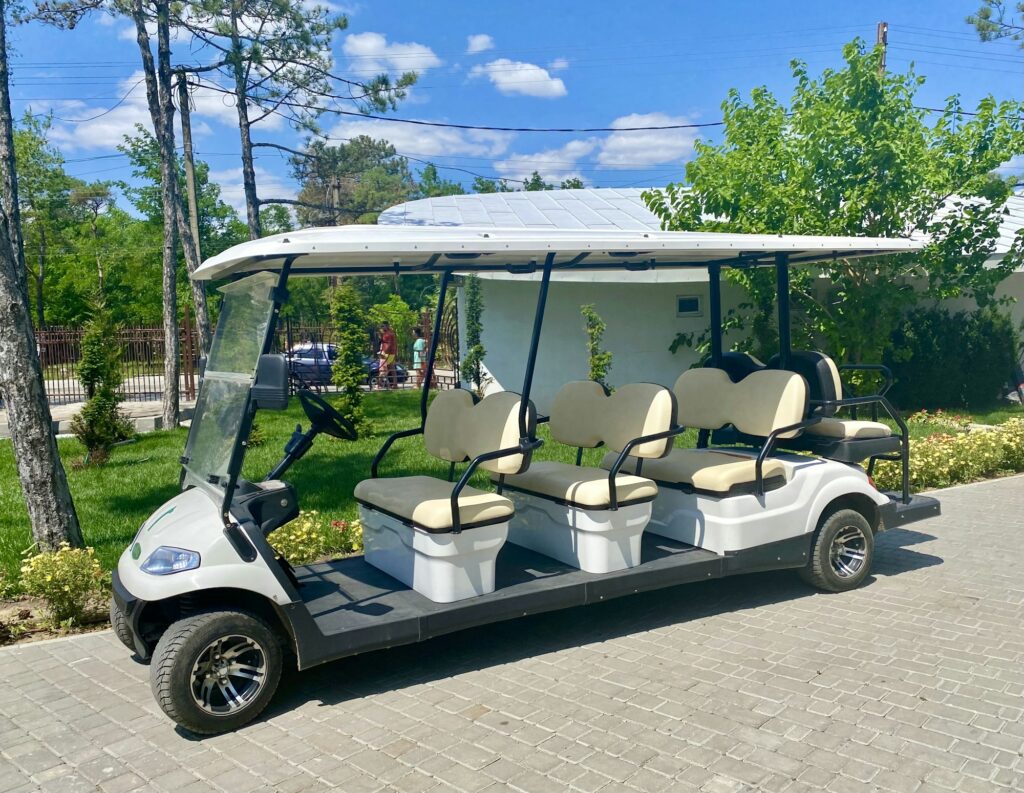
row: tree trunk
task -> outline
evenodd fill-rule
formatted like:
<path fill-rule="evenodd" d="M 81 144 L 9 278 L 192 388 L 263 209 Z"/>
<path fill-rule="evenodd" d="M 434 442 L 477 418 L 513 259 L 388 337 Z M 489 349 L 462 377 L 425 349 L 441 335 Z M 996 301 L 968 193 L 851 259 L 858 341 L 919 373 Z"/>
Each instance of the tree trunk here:
<path fill-rule="evenodd" d="M 185 219 L 180 195 L 176 208 L 178 232 L 181 239 L 188 271 L 191 276 L 200 265 L 202 260 L 200 239 L 198 203 L 193 158 L 188 89 L 184 72 L 178 72 L 178 90 L 179 108 L 181 121 L 187 196 L 189 211 L 188 224 Z M 200 338 L 201 356 L 207 356 L 212 338 L 207 299 L 204 283 L 190 279 L 197 326 Z"/>
<path fill-rule="evenodd" d="M 154 4 L 157 28 L 159 73 L 154 63 L 142 0 L 132 0 L 131 13 L 136 29 L 136 38 L 142 60 L 148 105 L 160 152 L 163 212 L 163 247 L 162 270 L 164 350 L 163 423 L 165 428 L 177 427 L 179 419 L 179 335 L 177 312 L 176 255 L 177 231 L 177 172 L 175 163 L 169 39 L 169 10 L 167 0 L 157 0 Z"/>
<path fill-rule="evenodd" d="M 64 541 L 76 546 L 84 545 L 81 530 L 52 430 L 52 420 L 45 392 L 36 343 L 30 319 L 26 269 L 24 265 L 13 144 L 13 121 L 10 108 L 9 79 L 6 45 L 6 2 L 0 0 L 0 394 L 6 407 L 19 479 L 31 523 L 33 537 L 41 549 L 54 549 Z"/>
<path fill-rule="evenodd" d="M 240 3 L 236 0 L 232 5 L 231 21 L 232 41 L 232 69 L 235 85 L 235 99 L 239 123 L 242 163 L 242 172 L 248 227 L 251 239 L 259 239 L 262 235 L 252 151 L 251 135 L 247 101 L 247 84 L 242 55 L 242 46 L 238 27 L 241 14 Z"/>

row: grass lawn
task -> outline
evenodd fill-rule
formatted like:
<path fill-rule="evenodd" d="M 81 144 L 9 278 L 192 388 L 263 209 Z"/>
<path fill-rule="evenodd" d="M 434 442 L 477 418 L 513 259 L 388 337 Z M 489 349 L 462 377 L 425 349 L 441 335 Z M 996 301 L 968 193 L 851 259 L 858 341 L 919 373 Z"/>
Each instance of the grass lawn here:
<path fill-rule="evenodd" d="M 84 450 L 75 439 L 60 439 L 59 444 L 87 544 L 94 547 L 103 565 L 110 569 L 141 523 L 162 503 L 177 493 L 180 465 L 187 429 L 141 434 L 137 443 L 114 449 L 110 460 L 103 468 L 78 468 Z M 364 404 L 370 427 L 356 443 L 320 436 L 309 453 L 284 476 L 297 488 L 303 510 L 319 510 L 325 520 L 354 518 L 357 512 L 352 492 L 357 482 L 369 475 L 371 460 L 390 433 L 418 425 L 419 395 L 413 391 L 368 394 Z M 31 545 L 28 517 L 20 491 L 10 442 L 0 440 L 0 570 L 9 576 L 18 574 L 22 552 Z M 248 452 L 244 472 L 246 478 L 259 481 L 281 457 L 283 446 L 297 423 L 307 424 L 297 400 L 293 400 L 290 408 L 282 413 L 262 412 L 257 419 L 266 441 Z M 387 457 L 381 472 L 385 475 L 429 473 L 444 477 L 448 466 L 424 453 L 420 437 L 398 441 Z M 1023 408 L 1006 407 L 973 416 L 981 423 L 1000 423 L 1012 417 L 1024 417 Z M 575 451 L 550 441 L 536 453 L 535 459 L 574 460 Z M 948 430 L 927 424 L 912 424 L 912 437 L 917 438 Z M 605 450 L 586 450 L 583 464 L 597 465 Z M 695 446 L 696 432 L 690 431 L 675 442 L 681 446 Z M 486 487 L 485 475 L 478 475 L 473 484 Z M 541 426 L 540 437 L 547 437 L 547 427 Z"/>

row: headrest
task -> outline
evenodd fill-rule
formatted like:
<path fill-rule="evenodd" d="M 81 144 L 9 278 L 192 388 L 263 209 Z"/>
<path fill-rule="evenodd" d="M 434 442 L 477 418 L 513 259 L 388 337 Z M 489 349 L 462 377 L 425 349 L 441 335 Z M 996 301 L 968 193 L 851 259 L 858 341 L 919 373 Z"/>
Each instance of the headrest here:
<path fill-rule="evenodd" d="M 798 423 L 805 418 L 808 395 L 807 385 L 801 376 L 793 372 L 766 370 L 752 373 L 737 383 L 733 383 L 725 372 L 719 369 L 690 369 L 680 376 L 673 389 L 678 403 L 678 421 L 680 425 L 702 429 L 715 430 L 731 424 L 744 434 L 765 437 L 775 430 Z M 786 433 L 780 437 L 794 437 L 799 431 Z"/>
<path fill-rule="evenodd" d="M 609 394 L 602 385 L 593 381 L 574 381 L 564 385 L 555 396 L 550 413 L 550 428 L 553 439 L 568 445 L 591 448 L 604 444 L 614 451 L 621 451 L 632 439 L 669 430 L 675 423 L 675 401 L 670 390 L 661 385 L 646 383 L 627 384 Z M 671 448 L 671 439 L 645 443 L 633 448 L 629 454 L 636 457 L 655 458 L 666 456 Z"/>
<path fill-rule="evenodd" d="M 792 351 L 784 371 L 798 372 L 808 382 L 810 401 L 834 401 L 842 398 L 842 384 L 837 366 L 829 356 L 819 351 Z M 808 408 L 808 416 L 812 414 L 828 417 L 834 415 L 838 410 L 834 407 L 823 408 L 810 404 Z M 777 370 L 782 370 L 780 355 L 775 355 L 768 361 L 767 368 Z"/>
<path fill-rule="evenodd" d="M 736 351 L 729 351 L 722 354 L 719 364 L 715 367 L 710 361 L 705 364 L 705 368 L 716 368 L 725 371 L 733 382 L 738 382 L 753 372 L 765 369 L 765 364 L 749 353 Z"/>

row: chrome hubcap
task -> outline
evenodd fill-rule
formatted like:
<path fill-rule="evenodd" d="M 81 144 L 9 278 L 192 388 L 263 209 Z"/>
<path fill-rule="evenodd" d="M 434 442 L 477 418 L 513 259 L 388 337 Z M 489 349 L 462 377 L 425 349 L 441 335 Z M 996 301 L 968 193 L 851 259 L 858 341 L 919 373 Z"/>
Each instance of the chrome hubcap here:
<path fill-rule="evenodd" d="M 249 637 L 238 635 L 229 635 L 214 640 L 199 655 L 193 666 L 191 676 L 191 693 L 196 704 L 205 712 L 217 716 L 230 715 L 237 712 L 252 702 L 260 692 L 266 679 L 266 655 L 261 645 Z"/>
<path fill-rule="evenodd" d="M 850 578 L 856 576 L 862 569 L 866 563 L 867 541 L 862 530 L 855 526 L 845 526 L 834 537 L 830 551 L 830 559 L 832 568 L 837 575 L 842 578 Z"/>

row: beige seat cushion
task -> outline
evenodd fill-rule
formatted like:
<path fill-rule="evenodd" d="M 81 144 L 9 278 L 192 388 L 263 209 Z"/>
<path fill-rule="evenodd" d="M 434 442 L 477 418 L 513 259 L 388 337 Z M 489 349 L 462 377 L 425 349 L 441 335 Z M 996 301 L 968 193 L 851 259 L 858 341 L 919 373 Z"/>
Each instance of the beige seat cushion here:
<path fill-rule="evenodd" d="M 596 468 L 582 467 L 554 461 L 533 462 L 525 473 L 507 476 L 504 483 L 509 487 L 591 509 L 607 509 L 610 505 L 610 496 L 608 484 L 609 475 L 607 470 Z M 643 477 L 620 473 L 616 480 L 616 497 L 619 505 L 654 499 L 657 494 L 657 486 L 652 480 Z"/>
<path fill-rule="evenodd" d="M 721 450 L 699 449 L 677 449 L 672 450 L 665 458 L 645 461 L 641 469 L 643 474 L 659 482 L 689 484 L 697 490 L 723 496 L 756 483 L 756 464 L 755 457 Z M 777 459 L 769 458 L 764 461 L 762 472 L 765 480 L 781 477 L 785 478 L 787 474 L 785 465 Z M 609 470 L 618 456 L 610 453 L 603 458 L 601 466 Z M 636 471 L 636 458 L 628 458 L 621 470 Z"/>
<path fill-rule="evenodd" d="M 733 383 L 726 372 L 719 369 L 703 368 L 688 370 L 679 377 L 673 389 L 678 403 L 678 422 L 681 426 L 713 430 L 732 424 L 740 432 L 753 436 L 766 437 L 776 430 L 799 423 L 805 418 L 808 396 L 808 385 L 800 375 L 792 372 L 775 370 L 762 370 L 751 373 L 737 383 Z M 779 435 L 785 439 L 799 434 L 799 429 Z"/>
<path fill-rule="evenodd" d="M 427 476 L 408 476 L 404 477 L 369 479 L 361 481 L 355 488 L 354 495 L 357 501 L 411 522 L 416 526 L 431 532 L 451 531 L 453 523 L 450 499 L 454 483 Z M 466 486 L 459 496 L 459 515 L 462 526 L 498 521 L 510 518 L 515 511 L 512 502 L 504 496 Z"/>
<path fill-rule="evenodd" d="M 886 425 L 879 422 L 856 420 L 844 420 L 832 418 L 825 418 L 819 423 L 811 426 L 806 429 L 808 434 L 817 436 L 840 439 L 889 438 L 892 434 L 891 429 Z"/>

